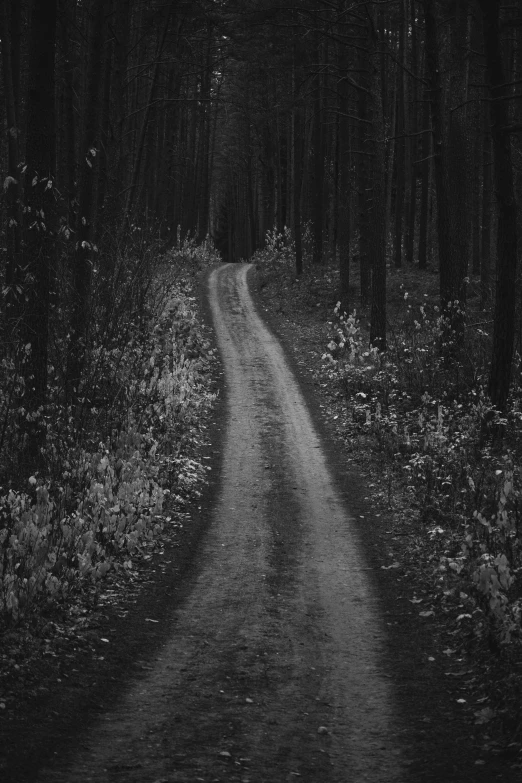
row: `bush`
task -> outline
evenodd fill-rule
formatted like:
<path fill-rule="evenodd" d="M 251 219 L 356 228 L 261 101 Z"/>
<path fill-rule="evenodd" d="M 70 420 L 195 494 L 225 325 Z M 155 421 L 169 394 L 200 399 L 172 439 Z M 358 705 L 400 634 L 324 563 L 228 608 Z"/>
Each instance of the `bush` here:
<path fill-rule="evenodd" d="M 58 601 L 84 585 L 96 583 L 111 569 L 131 569 L 133 558 L 152 546 L 166 524 L 165 504 L 168 499 L 170 510 L 183 503 L 203 477 L 205 469 L 193 458 L 194 445 L 199 439 L 199 429 L 214 399 L 209 390 L 209 370 L 215 358 L 199 322 L 188 276 L 179 272 L 184 263 L 191 270 L 216 259 L 208 243 L 200 248 L 188 243 L 170 252 L 156 268 L 147 288 L 141 320 L 134 317 L 133 309 L 122 307 L 113 323 L 106 319 L 107 330 L 94 329 L 84 363 L 81 388 L 73 404 L 66 401 L 59 373 L 50 368 L 49 404 L 40 416 L 47 435 L 42 454 L 42 471 L 10 481 L 15 464 L 7 449 L 17 449 L 23 408 L 19 401 L 24 382 L 13 373 L 8 358 L 3 361 L 0 391 L 0 412 L 3 416 L 1 463 L 4 489 L 0 488 L 0 623 L 12 623 L 41 606 Z M 132 278 L 124 288 L 128 295 L 133 286 Z M 64 348 L 55 344 L 55 357 Z"/>
<path fill-rule="evenodd" d="M 490 408 L 484 389 L 486 372 L 484 344 L 479 335 L 467 338 L 462 346 L 442 346 L 448 332 L 436 309 L 423 304 L 415 314 L 409 307 L 385 354 L 369 347 L 354 312 L 350 317 L 336 309 L 327 351 L 323 357 L 332 382 L 340 383 L 352 412 L 353 422 L 373 440 L 377 452 L 418 506 L 420 519 L 426 526 L 426 535 L 436 536 L 438 557 L 436 579 L 448 594 L 464 594 L 469 603 L 466 615 L 471 621 L 474 637 L 485 638 L 498 650 L 522 640 L 522 568 L 521 475 L 522 441 L 521 416 L 516 407 L 504 418 Z"/>

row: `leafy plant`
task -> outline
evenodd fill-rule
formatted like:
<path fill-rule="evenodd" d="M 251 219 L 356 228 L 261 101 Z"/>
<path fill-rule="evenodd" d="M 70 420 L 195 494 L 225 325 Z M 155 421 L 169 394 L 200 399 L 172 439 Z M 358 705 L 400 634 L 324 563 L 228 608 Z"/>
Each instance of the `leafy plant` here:
<path fill-rule="evenodd" d="M 2 462 L 5 489 L 0 489 L 0 623 L 14 623 L 38 607 L 64 599 L 70 592 L 98 582 L 112 569 L 131 569 L 134 558 L 153 546 L 166 524 L 165 503 L 171 510 L 183 504 L 204 478 L 205 470 L 194 456 L 194 446 L 199 442 L 201 425 L 214 398 L 209 389 L 210 368 L 216 359 L 198 319 L 188 275 L 179 275 L 180 263 L 192 267 L 213 261 L 213 252 L 207 243 L 199 249 L 191 242 L 168 253 L 148 286 L 143 313 L 146 323 L 131 320 L 129 310 L 122 306 L 115 325 L 93 333 L 84 361 L 82 386 L 73 406 L 62 396 L 60 375 L 51 368 L 48 406 L 40 414 L 47 434 L 41 457 L 44 470 L 6 487 L 11 467 L 5 447 L 13 444 L 19 433 L 18 419 L 23 415 L 23 406 L 15 407 L 24 382 L 15 375 L 7 381 L 11 365 L 4 361 L 5 381 L 1 386 L 0 403 L 4 420 Z M 54 350 L 64 350 L 60 343 Z"/>
<path fill-rule="evenodd" d="M 415 313 L 404 293 L 406 310 L 400 328 L 396 327 L 385 355 L 367 346 L 367 339 L 354 313 L 348 316 L 335 307 L 327 353 L 322 357 L 331 382 L 341 384 L 354 423 L 372 438 L 388 473 L 392 472 L 418 507 L 420 518 L 427 526 L 436 524 L 439 564 L 436 575 L 445 574 L 446 586 L 468 596 L 474 636 L 487 638 L 499 649 L 522 640 L 522 567 L 520 505 L 520 466 L 522 455 L 522 435 L 517 407 L 503 418 L 490 408 L 484 389 L 484 353 L 481 340 L 453 347 L 451 362 L 447 357 L 448 325 L 435 308 L 422 304 Z M 503 440 L 494 440 L 499 431 L 504 434 Z"/>

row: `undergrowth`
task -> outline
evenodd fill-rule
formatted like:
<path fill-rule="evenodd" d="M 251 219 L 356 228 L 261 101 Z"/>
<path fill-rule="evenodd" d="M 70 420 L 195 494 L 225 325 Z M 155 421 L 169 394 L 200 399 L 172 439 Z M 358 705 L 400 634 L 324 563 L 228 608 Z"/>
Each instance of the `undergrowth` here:
<path fill-rule="evenodd" d="M 441 660 L 458 664 L 465 660 L 473 671 L 469 684 L 477 706 L 468 705 L 478 733 L 476 739 L 485 752 L 517 754 L 521 749 L 522 555 L 521 544 L 522 388 L 515 383 L 506 415 L 493 411 L 486 394 L 491 348 L 492 314 L 481 305 L 478 281 L 470 279 L 464 338 L 439 350 L 450 334 L 438 311 L 438 276 L 431 270 L 389 268 L 387 295 L 388 350 L 383 355 L 369 346 L 369 307 L 345 314 L 337 305 L 339 285 L 338 261 L 333 258 L 315 266 L 307 249 L 303 275 L 296 280 L 294 252 L 290 242 L 281 253 L 282 233 L 274 254 L 274 241 L 256 255 L 258 285 L 266 307 L 282 317 L 281 326 L 287 339 L 295 339 L 293 351 L 298 364 L 309 368 L 331 424 L 349 456 L 370 478 L 368 492 L 381 511 L 387 508 L 386 546 L 394 562 L 381 568 L 396 568 L 414 592 L 409 601 L 419 608 L 419 617 L 436 619 L 433 627 Z M 350 264 L 350 302 L 358 300 L 358 264 Z M 349 252 L 356 260 L 358 247 L 355 241 Z"/>
<path fill-rule="evenodd" d="M 478 324 L 467 323 L 462 342 L 440 348 L 449 335 L 436 303 L 430 277 L 419 274 L 430 294 L 406 289 L 392 280 L 387 352 L 381 353 L 369 345 L 367 312 L 345 314 L 337 304 L 328 312 L 329 334 L 323 358 L 324 372 L 330 386 L 341 390 L 354 430 L 369 442 L 383 475 L 398 485 L 424 526 L 434 565 L 434 581 L 443 603 L 459 606 L 459 623 L 467 625 L 468 637 L 509 658 L 519 655 L 522 644 L 522 392 L 515 388 L 507 415 L 493 411 L 485 394 L 491 341 L 481 312 Z M 327 305 L 338 279 L 330 264 L 314 268 L 305 244 L 305 274 L 296 282 L 294 248 L 288 233 L 269 232 L 265 248 L 256 254 L 261 288 L 267 280 L 279 281 L 283 290 L 291 290 L 302 308 Z"/>
<path fill-rule="evenodd" d="M 513 399 L 509 413 L 502 418 L 489 404 L 484 392 L 485 366 L 479 359 L 486 352 L 474 350 L 469 340 L 454 349 L 450 362 L 439 350 L 445 327 L 437 310 L 422 303 L 402 324 L 384 355 L 369 346 L 355 314 L 347 316 L 336 309 L 331 325 L 332 337 L 323 358 L 329 365 L 329 379 L 341 384 L 354 421 L 370 435 L 384 468 L 393 472 L 409 492 L 436 550 L 436 578 L 446 602 L 456 597 L 463 608 L 460 620 L 468 622 L 472 636 L 485 639 L 496 652 L 519 646 L 522 640 L 522 541 L 521 499 L 522 429 L 518 399 Z"/>
<path fill-rule="evenodd" d="M 57 340 L 51 351 L 49 400 L 38 424 L 45 429 L 45 444 L 41 450 L 41 469 L 31 475 L 21 475 L 15 457 L 23 448 L 23 379 L 15 374 L 16 363 L 6 355 L 1 368 L 0 396 L 0 627 L 12 625 L 35 611 L 63 601 L 84 588 L 98 583 L 111 569 L 132 570 L 134 558 L 153 548 L 158 535 L 171 523 L 173 509 L 181 507 L 204 477 L 204 467 L 193 457 L 194 444 L 201 439 L 201 424 L 213 399 L 209 383 L 211 364 L 216 359 L 198 319 L 190 278 L 204 265 L 219 259 L 211 246 L 184 242 L 158 259 L 145 258 L 147 275 L 143 275 L 144 255 L 134 264 L 128 258 L 108 306 L 92 320 L 100 326 L 91 333 L 82 373 L 82 385 L 73 403 L 68 401 L 62 376 L 67 347 Z"/>

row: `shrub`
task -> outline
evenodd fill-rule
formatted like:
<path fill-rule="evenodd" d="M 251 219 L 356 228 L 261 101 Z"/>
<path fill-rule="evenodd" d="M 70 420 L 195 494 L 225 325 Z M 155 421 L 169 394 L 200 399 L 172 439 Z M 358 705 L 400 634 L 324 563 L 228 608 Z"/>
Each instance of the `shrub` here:
<path fill-rule="evenodd" d="M 410 497 L 415 499 L 427 534 L 435 522 L 439 556 L 436 578 L 443 576 L 444 587 L 468 595 L 474 636 L 487 638 L 500 649 L 522 638 L 522 553 L 521 492 L 520 467 L 522 455 L 521 418 L 516 407 L 504 418 L 490 408 L 485 393 L 484 340 L 475 334 L 461 346 L 442 346 L 449 332 L 437 309 L 422 305 L 416 313 L 410 308 L 389 343 L 389 350 L 383 354 L 369 347 L 355 315 L 341 314 L 337 305 L 330 327 L 330 341 L 323 357 L 331 382 L 341 383 L 355 425 L 364 430 L 391 471 L 404 483 Z"/>
<path fill-rule="evenodd" d="M 24 412 L 14 406 L 22 381 L 10 373 L 11 365 L 4 360 L 0 399 L 0 412 L 4 418 L 2 463 L 4 489 L 0 488 L 0 623 L 13 623 L 40 606 L 60 600 L 73 590 L 98 582 L 111 568 L 131 569 L 133 558 L 152 546 L 166 524 L 165 504 L 168 499 L 170 509 L 182 504 L 203 478 L 204 470 L 192 453 L 213 396 L 209 390 L 209 370 L 215 358 L 197 318 L 195 300 L 186 276 L 179 273 L 182 256 L 190 267 L 215 260 L 208 243 L 200 249 L 187 242 L 167 255 L 148 286 L 142 321 L 133 319 L 132 310 L 122 308 L 115 323 L 105 332 L 95 329 L 85 356 L 81 388 L 74 404 L 65 401 L 58 373 L 50 368 L 49 404 L 41 414 L 47 437 L 41 460 L 46 469 L 8 484 L 13 466 L 5 447 L 16 447 L 18 419 Z"/>

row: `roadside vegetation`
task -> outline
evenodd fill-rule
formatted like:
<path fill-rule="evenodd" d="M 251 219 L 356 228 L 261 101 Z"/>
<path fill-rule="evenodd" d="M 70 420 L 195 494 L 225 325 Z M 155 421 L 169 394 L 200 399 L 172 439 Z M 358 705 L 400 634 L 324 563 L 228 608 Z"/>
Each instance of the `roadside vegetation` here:
<path fill-rule="evenodd" d="M 203 479 L 206 471 L 195 458 L 195 449 L 201 437 L 201 427 L 213 402 L 209 376 L 215 356 L 197 314 L 193 283 L 203 266 L 219 258 L 211 246 L 185 242 L 155 259 L 134 258 L 134 271 L 121 280 L 110 306 L 95 321 L 103 325 L 92 338 L 85 360 L 80 396 L 71 404 L 64 394 L 58 373 L 64 365 L 60 340 L 53 344 L 50 363 L 57 378 L 49 385 L 48 404 L 39 426 L 46 429 L 39 455 L 39 470 L 25 476 L 17 467 L 16 460 L 24 448 L 26 420 L 22 377 L 17 376 L 16 369 L 4 361 L 0 397 L 1 438 L 0 452 L 0 630 L 9 629 L 37 614 L 43 616 L 96 590 L 108 572 L 132 571 L 137 560 L 152 552 L 166 528 L 180 523 L 177 514 Z M 138 312 L 134 311 L 136 274 L 144 263 L 153 264 Z"/>
<path fill-rule="evenodd" d="M 368 476 L 368 493 L 389 517 L 389 551 L 394 555 L 381 566 L 405 576 L 420 620 L 437 622 L 448 664 L 459 659 L 462 677 L 465 663 L 477 668 L 469 684 L 477 699 L 469 717 L 482 734 L 482 747 L 515 755 L 520 750 L 522 674 L 522 558 L 521 481 L 522 447 L 520 385 L 514 383 L 506 410 L 502 415 L 491 406 L 487 394 L 491 333 L 490 314 L 478 305 L 479 293 L 471 280 L 464 336 L 448 346 L 448 329 L 438 307 L 437 276 L 413 269 L 396 271 L 388 276 L 388 344 L 385 353 L 370 345 L 370 307 L 344 314 L 338 303 L 339 276 L 332 262 L 317 266 L 310 259 L 301 278 L 297 279 L 291 237 L 270 234 L 266 249 L 256 254 L 260 292 L 265 306 L 279 322 L 297 362 L 313 375 L 324 413 L 353 460 Z M 354 295 L 358 281 L 356 272 L 352 279 Z"/>

